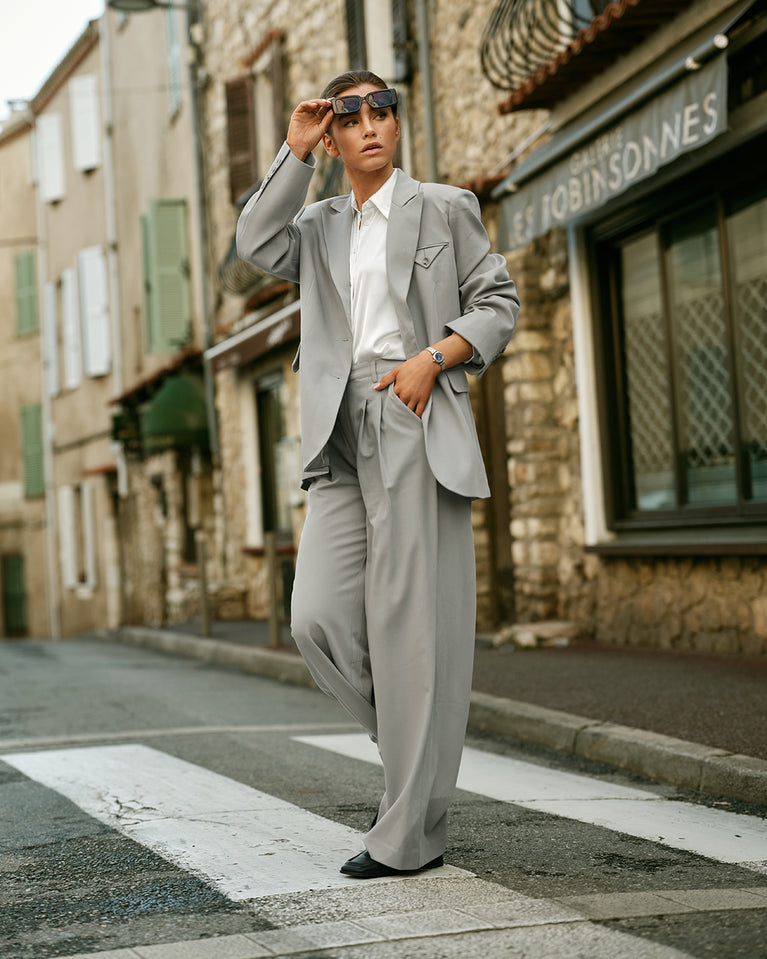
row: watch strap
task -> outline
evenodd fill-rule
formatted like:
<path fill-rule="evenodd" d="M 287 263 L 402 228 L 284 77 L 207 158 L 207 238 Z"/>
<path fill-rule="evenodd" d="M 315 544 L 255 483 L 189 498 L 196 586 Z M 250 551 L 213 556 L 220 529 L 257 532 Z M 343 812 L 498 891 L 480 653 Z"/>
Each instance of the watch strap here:
<path fill-rule="evenodd" d="M 444 372 L 446 368 L 444 357 L 440 351 L 433 347 L 429 346 L 425 349 L 431 353 L 433 359 L 440 367 L 442 372 Z"/>

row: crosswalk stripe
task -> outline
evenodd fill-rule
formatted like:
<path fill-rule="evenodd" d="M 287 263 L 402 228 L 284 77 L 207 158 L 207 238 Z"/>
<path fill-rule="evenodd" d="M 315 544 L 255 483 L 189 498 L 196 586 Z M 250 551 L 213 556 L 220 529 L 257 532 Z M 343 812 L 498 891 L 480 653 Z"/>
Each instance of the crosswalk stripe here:
<path fill-rule="evenodd" d="M 692 959 L 675 948 L 593 924 L 588 920 L 627 915 L 661 915 L 714 909 L 762 909 L 767 897 L 763 889 L 730 890 L 726 904 L 711 899 L 712 890 L 657 891 L 638 903 L 635 895 L 575 897 L 556 900 L 534 899 L 449 866 L 414 878 L 389 878 L 358 883 L 337 873 L 338 862 L 361 844 L 358 832 L 196 765 L 143 745 L 130 744 L 5 754 L 0 759 L 32 779 L 64 795 L 89 814 L 212 883 L 234 901 L 257 899 L 274 903 L 268 915 L 275 928 L 240 935 L 162 945 L 135 946 L 103 954 L 148 959 L 173 954 L 189 959 L 212 959 L 213 955 L 284 956 L 335 946 L 413 941 L 429 955 L 441 954 L 439 943 L 457 937 L 454 946 L 504 950 L 504 954 L 561 957 L 585 954 L 592 959 Z M 518 802 L 538 808 L 537 795 L 554 805 L 572 793 L 580 803 L 661 803 L 652 793 L 571 774 L 555 774 L 541 767 L 467 749 L 462 772 L 461 788 L 481 784 L 486 795 L 513 794 Z M 377 753 L 365 736 L 294 736 L 299 741 L 374 762 Z M 348 919 L 338 921 L 339 897 L 347 901 Z M 514 788 L 500 783 L 516 773 Z M 375 887 L 379 883 L 394 883 L 385 893 Z M 304 893 L 299 899 L 285 893 Z"/>
<path fill-rule="evenodd" d="M 355 881 L 339 874 L 339 865 L 362 848 L 361 833 L 191 763 L 139 744 L 6 754 L 0 758 L 30 778 L 66 796 L 88 814 L 146 846 L 185 869 L 205 877 L 231 899 L 239 901 L 277 894 L 347 886 Z M 446 865 L 430 875 L 464 875 L 463 871 Z M 401 881 L 397 876 L 371 882 Z"/>
<path fill-rule="evenodd" d="M 148 739 L 224 735 L 272 734 L 281 732 L 294 733 L 311 730 L 346 730 L 359 728 L 352 721 L 343 722 L 242 725 L 225 725 L 166 727 L 125 730 L 73 733 L 66 735 L 0 739 L 0 751 L 11 750 L 25 751 L 34 749 L 119 742 L 128 743 L 138 740 L 144 741 Z"/>
<path fill-rule="evenodd" d="M 490 798 L 617 831 L 728 863 L 733 863 L 761 871 L 767 859 L 767 823 L 759 818 L 667 799 L 649 791 L 577 774 L 561 771 L 466 747 L 464 751 L 458 782 L 459 788 Z M 300 735 L 292 737 L 296 741 L 371 763 L 381 763 L 377 748 L 365 734 Z"/>

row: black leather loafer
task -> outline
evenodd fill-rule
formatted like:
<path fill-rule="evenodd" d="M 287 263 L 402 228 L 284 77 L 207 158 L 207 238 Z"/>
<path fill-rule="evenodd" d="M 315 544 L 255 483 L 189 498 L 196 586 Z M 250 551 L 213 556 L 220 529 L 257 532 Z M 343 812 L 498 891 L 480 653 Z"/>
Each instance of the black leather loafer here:
<path fill-rule="evenodd" d="M 412 875 L 430 869 L 441 867 L 444 863 L 443 856 L 439 856 L 425 865 L 413 870 L 399 870 L 374 860 L 367 851 L 363 850 L 360 854 L 350 859 L 341 867 L 340 872 L 353 878 L 365 879 L 370 878 L 376 878 L 395 875 Z"/>

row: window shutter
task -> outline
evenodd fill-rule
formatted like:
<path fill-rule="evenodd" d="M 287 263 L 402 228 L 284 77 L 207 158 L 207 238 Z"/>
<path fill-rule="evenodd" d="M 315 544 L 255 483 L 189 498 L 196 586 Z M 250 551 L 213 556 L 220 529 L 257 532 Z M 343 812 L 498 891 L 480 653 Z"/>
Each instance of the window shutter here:
<path fill-rule="evenodd" d="M 170 352 L 178 349 L 191 339 L 192 325 L 186 214 L 186 200 L 163 199 L 152 201 L 146 225 L 146 254 L 149 308 L 147 316 L 149 323 L 147 339 L 149 352 Z"/>
<path fill-rule="evenodd" d="M 142 246 L 142 258 L 144 285 L 144 300 L 146 341 L 145 346 L 147 353 L 160 352 L 160 347 L 156 340 L 156 323 L 153 305 L 154 301 L 153 294 L 153 273 L 151 244 L 151 229 L 149 216 L 143 214 L 140 219 L 140 223 Z"/>
<path fill-rule="evenodd" d="M 254 82 L 252 76 L 248 75 L 228 82 L 226 86 L 229 160 L 231 201 L 236 204 L 237 199 L 258 180 L 255 111 Z"/>
<path fill-rule="evenodd" d="M 361 70 L 367 68 L 367 49 L 364 10 L 364 4 L 358 0 L 346 0 L 346 11 L 349 64 L 351 70 Z"/>
<path fill-rule="evenodd" d="M 96 586 L 96 546 L 93 483 L 88 480 L 84 480 L 80 488 L 81 498 L 81 511 L 83 530 L 83 540 L 85 556 L 85 583 L 92 588 Z"/>
<path fill-rule="evenodd" d="M 37 131 L 37 165 L 39 177 L 41 199 L 45 202 L 55 202 L 63 199 L 65 192 L 65 179 L 61 115 L 55 113 L 41 115 L 36 121 Z"/>
<path fill-rule="evenodd" d="M 285 138 L 286 123 L 285 108 L 285 81 L 284 58 L 284 47 L 281 37 L 272 44 L 271 75 L 272 107 L 274 130 L 274 154 L 275 156 Z"/>
<path fill-rule="evenodd" d="M 17 325 L 17 334 L 21 336 L 36 332 L 38 325 L 35 255 L 34 250 L 24 250 L 15 255 L 15 269 Z"/>
<path fill-rule="evenodd" d="M 82 250 L 78 255 L 78 263 L 83 351 L 83 364 L 86 375 L 93 377 L 105 375 L 109 372 L 111 363 L 108 296 L 107 285 L 106 258 L 102 247 L 94 246 Z"/>
<path fill-rule="evenodd" d="M 101 150 L 99 120 L 99 106 L 97 82 L 95 73 L 71 78 L 69 83 L 70 109 L 72 136 L 73 162 L 75 169 L 82 171 L 92 170 L 99 166 L 101 159 Z"/>
<path fill-rule="evenodd" d="M 178 38 L 177 24 L 176 20 L 178 13 L 175 8 L 168 8 L 166 14 L 167 54 L 171 116 L 179 110 L 181 102 L 181 50 Z"/>
<path fill-rule="evenodd" d="M 23 465 L 25 497 L 30 498 L 44 496 L 45 490 L 41 405 L 37 404 L 23 405 L 21 410 L 22 428 Z"/>
<path fill-rule="evenodd" d="M 75 525 L 75 516 L 74 489 L 70 486 L 61 486 L 58 491 L 58 520 L 60 559 L 63 585 L 67 588 L 74 588 L 78 585 L 77 548 L 77 539 Z"/>
<path fill-rule="evenodd" d="M 76 272 L 72 269 L 67 269 L 62 272 L 62 316 L 64 359 L 64 386 L 68 389 L 76 388 L 80 384 L 82 375 L 81 346 L 79 323 L 79 314 Z"/>
<path fill-rule="evenodd" d="M 56 284 L 52 282 L 47 282 L 44 287 L 43 310 L 44 365 L 49 397 L 58 395 L 60 387 L 58 357 L 58 335 L 56 289 Z"/>

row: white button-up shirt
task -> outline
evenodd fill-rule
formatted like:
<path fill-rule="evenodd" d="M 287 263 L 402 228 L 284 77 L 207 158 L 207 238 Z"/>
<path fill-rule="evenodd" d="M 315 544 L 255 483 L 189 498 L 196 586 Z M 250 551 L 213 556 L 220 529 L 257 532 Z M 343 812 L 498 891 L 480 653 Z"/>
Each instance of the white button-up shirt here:
<path fill-rule="evenodd" d="M 383 186 L 359 208 L 352 192 L 352 208 L 354 212 L 350 249 L 351 306 L 354 363 L 377 359 L 405 360 L 405 353 L 396 312 L 389 290 L 386 262 L 386 249 L 388 221 L 397 174 L 396 169 Z"/>

